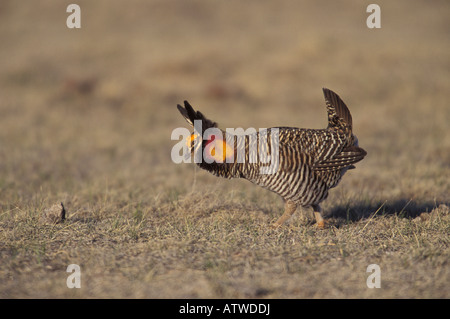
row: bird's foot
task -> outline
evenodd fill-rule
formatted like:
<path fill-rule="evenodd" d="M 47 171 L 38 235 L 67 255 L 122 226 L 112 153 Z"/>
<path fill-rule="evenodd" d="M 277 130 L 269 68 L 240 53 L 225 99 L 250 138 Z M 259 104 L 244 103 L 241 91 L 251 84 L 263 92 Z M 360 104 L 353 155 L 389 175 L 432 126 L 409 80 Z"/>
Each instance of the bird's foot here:
<path fill-rule="evenodd" d="M 319 229 L 325 229 L 327 225 L 324 220 L 320 220 L 322 221 L 319 221 L 316 223 L 316 227 Z"/>
<path fill-rule="evenodd" d="M 283 225 L 277 222 L 275 222 L 271 224 L 270 227 L 270 228 L 275 229 L 277 229 L 281 227 Z"/>

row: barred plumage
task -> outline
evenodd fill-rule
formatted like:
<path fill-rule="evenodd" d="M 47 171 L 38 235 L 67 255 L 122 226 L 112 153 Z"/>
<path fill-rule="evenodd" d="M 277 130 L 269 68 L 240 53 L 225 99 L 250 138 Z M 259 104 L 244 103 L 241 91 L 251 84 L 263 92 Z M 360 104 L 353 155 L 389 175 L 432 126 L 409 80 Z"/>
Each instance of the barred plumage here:
<path fill-rule="evenodd" d="M 278 194 L 285 200 L 285 213 L 274 223 L 281 226 L 295 211 L 298 206 L 307 207 L 313 207 L 317 225 L 323 227 L 324 221 L 321 215 L 322 210 L 319 204 L 327 198 L 329 189 L 335 187 L 348 169 L 354 168 L 353 164 L 357 163 L 365 157 L 366 151 L 358 146 L 358 140 L 352 131 L 352 117 L 347 107 L 337 94 L 328 89 L 323 88 L 328 116 L 328 127 L 324 129 L 306 129 L 287 127 L 276 127 L 257 132 L 252 132 L 242 135 L 229 133 L 217 129 L 217 123 L 209 120 L 199 111 L 195 111 L 189 103 L 185 100 L 184 107 L 177 105 L 180 112 L 190 125 L 194 127 L 194 132 L 191 136 L 191 153 L 203 155 L 203 160 L 197 165 L 217 176 L 228 178 L 243 178 Z M 193 124 L 197 121 L 201 124 L 200 128 Z"/>

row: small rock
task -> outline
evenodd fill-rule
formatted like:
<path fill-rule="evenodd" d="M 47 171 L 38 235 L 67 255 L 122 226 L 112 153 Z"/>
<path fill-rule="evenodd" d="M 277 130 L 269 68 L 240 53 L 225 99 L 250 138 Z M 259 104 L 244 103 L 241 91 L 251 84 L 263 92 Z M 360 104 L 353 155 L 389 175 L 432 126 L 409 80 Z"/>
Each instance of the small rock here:
<path fill-rule="evenodd" d="M 45 223 L 51 223 L 56 224 L 64 221 L 66 217 L 66 211 L 62 202 L 61 204 L 55 204 L 48 208 L 44 209 L 43 213 L 41 217 L 41 221 Z"/>

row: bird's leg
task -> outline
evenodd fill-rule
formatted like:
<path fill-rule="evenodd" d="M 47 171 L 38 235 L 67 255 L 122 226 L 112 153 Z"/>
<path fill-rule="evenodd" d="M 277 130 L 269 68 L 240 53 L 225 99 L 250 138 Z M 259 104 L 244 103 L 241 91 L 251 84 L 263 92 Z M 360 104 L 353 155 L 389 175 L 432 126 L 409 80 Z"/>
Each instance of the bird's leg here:
<path fill-rule="evenodd" d="M 323 211 L 320 205 L 316 204 L 311 206 L 314 208 L 314 213 L 316 221 L 317 227 L 322 229 L 325 228 L 325 222 L 321 214 Z"/>
<path fill-rule="evenodd" d="M 284 224 L 293 214 L 296 210 L 297 206 L 294 202 L 290 201 L 286 201 L 285 204 L 285 209 L 284 213 L 273 225 L 273 227 L 278 227 Z"/>

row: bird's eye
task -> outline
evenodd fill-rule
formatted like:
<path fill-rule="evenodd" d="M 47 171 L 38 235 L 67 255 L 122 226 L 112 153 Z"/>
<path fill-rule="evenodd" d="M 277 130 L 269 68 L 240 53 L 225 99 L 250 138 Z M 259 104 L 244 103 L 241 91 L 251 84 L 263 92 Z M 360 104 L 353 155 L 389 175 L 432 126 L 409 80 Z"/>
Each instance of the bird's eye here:
<path fill-rule="evenodd" d="M 186 139 L 186 144 L 190 149 L 194 144 L 195 140 L 198 136 L 197 134 L 193 133 Z"/>

